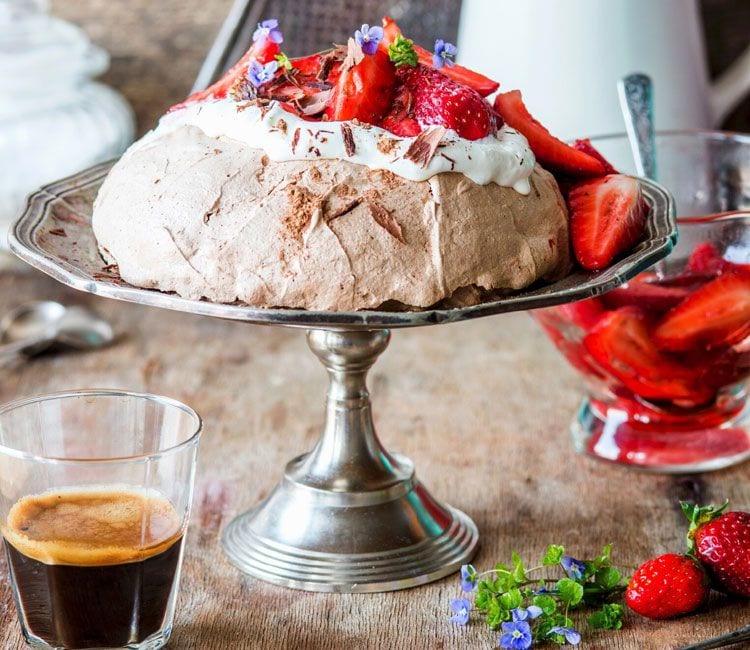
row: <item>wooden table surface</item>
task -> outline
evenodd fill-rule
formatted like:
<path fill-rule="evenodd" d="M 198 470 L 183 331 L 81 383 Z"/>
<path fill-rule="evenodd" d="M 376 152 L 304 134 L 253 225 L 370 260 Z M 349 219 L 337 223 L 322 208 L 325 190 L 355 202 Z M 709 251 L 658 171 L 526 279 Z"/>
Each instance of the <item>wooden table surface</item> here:
<path fill-rule="evenodd" d="M 497 636 L 480 623 L 461 628 L 448 622 L 450 599 L 461 594 L 456 576 L 412 590 L 376 595 L 325 595 L 286 590 L 243 576 L 223 559 L 218 533 L 233 515 L 261 500 L 280 477 L 284 462 L 312 446 L 322 425 L 325 375 L 299 331 L 229 322 L 119 303 L 69 291 L 35 272 L 0 274 L 0 314 L 24 300 L 51 298 L 91 305 L 111 320 L 121 337 L 108 350 L 46 357 L 0 369 L 0 401 L 43 392 L 86 387 L 115 387 L 164 393 L 193 405 L 206 420 L 172 648 L 210 650 L 241 649 L 379 649 L 494 648 Z M 677 502 L 686 498 L 706 502 L 730 498 L 736 507 L 750 508 L 748 465 L 700 476 L 672 477 L 638 473 L 581 457 L 572 451 L 566 427 L 579 401 L 583 385 L 525 313 L 520 313 L 447 326 L 397 332 L 370 376 L 376 425 L 384 445 L 412 457 L 422 479 L 438 498 L 449 501 L 473 517 L 481 531 L 482 547 L 475 564 L 483 569 L 508 559 L 512 550 L 535 557 L 550 542 L 565 544 L 574 555 L 587 556 L 612 541 L 617 561 L 630 566 L 662 552 L 682 550 L 684 526 Z M 747 625 L 748 604 L 716 596 L 705 612 L 672 622 L 652 622 L 629 614 L 622 632 L 589 634 L 587 648 L 667 649 Z M 0 563 L 0 648 L 23 648 L 5 566 Z"/>

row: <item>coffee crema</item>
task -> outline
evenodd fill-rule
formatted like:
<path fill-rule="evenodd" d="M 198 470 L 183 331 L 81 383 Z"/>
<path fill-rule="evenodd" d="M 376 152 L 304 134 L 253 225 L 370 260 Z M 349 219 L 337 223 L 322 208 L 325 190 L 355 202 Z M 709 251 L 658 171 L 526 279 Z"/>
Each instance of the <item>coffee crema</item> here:
<path fill-rule="evenodd" d="M 67 564 L 79 566 L 97 566 L 140 561 L 161 552 L 174 543 L 181 533 L 180 518 L 171 503 L 164 497 L 152 492 L 98 487 L 93 489 L 77 488 L 49 492 L 23 497 L 11 509 L 1 532 L 6 540 L 23 554 L 46 564 Z"/>
<path fill-rule="evenodd" d="M 31 633 L 54 647 L 91 648 L 119 647 L 143 641 L 161 630 L 170 610 L 182 549 L 181 519 L 168 499 L 155 492 L 98 486 L 62 489 L 24 497 L 12 507 L 2 527 L 10 568 L 17 586 L 20 610 Z"/>

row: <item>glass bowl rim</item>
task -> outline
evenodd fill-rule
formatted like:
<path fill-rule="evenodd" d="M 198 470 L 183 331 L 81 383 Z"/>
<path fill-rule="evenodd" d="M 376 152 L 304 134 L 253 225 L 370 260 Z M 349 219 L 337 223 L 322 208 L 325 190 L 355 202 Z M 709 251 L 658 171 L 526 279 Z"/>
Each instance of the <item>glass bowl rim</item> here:
<path fill-rule="evenodd" d="M 84 397 L 122 397 L 158 403 L 160 405 L 178 409 L 192 419 L 193 431 L 188 437 L 176 444 L 159 449 L 151 453 L 117 457 L 87 458 L 79 458 L 39 455 L 0 443 L 0 455 L 22 460 L 40 463 L 66 465 L 139 463 L 146 461 L 157 460 L 162 457 L 176 453 L 197 444 L 203 429 L 203 419 L 194 409 L 176 399 L 152 393 L 103 388 L 82 389 L 54 392 L 21 398 L 0 405 L 0 416 L 14 410 L 38 403 Z"/>

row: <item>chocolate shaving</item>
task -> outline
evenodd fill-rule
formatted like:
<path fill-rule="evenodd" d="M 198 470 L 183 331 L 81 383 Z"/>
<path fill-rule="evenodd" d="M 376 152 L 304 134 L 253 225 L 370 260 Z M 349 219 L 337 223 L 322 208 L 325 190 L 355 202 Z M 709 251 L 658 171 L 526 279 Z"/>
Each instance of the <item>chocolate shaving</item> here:
<path fill-rule="evenodd" d="M 346 156 L 350 157 L 354 154 L 356 149 L 352 131 L 350 126 L 345 123 L 341 123 L 341 129 Z"/>
<path fill-rule="evenodd" d="M 304 82 L 304 87 L 313 88 L 319 90 L 330 90 L 334 86 L 329 82 L 321 82 L 308 81 Z"/>
<path fill-rule="evenodd" d="M 365 55 L 360 45 L 356 42 L 354 38 L 350 37 L 347 44 L 347 54 L 342 64 L 341 71 L 343 73 L 347 71 L 362 61 Z"/>
<path fill-rule="evenodd" d="M 451 163 L 451 171 L 453 171 L 455 167 L 456 161 L 452 158 L 441 152 L 440 155 L 441 156 L 446 159 Z"/>
<path fill-rule="evenodd" d="M 305 96 L 304 96 L 297 101 L 297 105 L 303 114 L 309 116 L 314 115 L 323 111 L 331 95 L 332 91 L 330 90 L 325 90 L 314 94 Z"/>
<path fill-rule="evenodd" d="M 401 243 L 406 243 L 402 231 L 401 227 L 394 217 L 381 205 L 373 200 L 371 197 L 367 197 L 366 200 L 371 215 L 375 222 Z"/>
<path fill-rule="evenodd" d="M 56 228 L 48 231 L 50 235 L 52 235 L 60 237 L 67 237 L 67 235 L 64 229 L 62 228 Z"/>
<path fill-rule="evenodd" d="M 326 54 L 321 59 L 321 67 L 316 76 L 319 81 L 324 82 L 326 81 L 335 62 L 340 61 L 345 57 L 345 50 L 339 46 Z"/>
<path fill-rule="evenodd" d="M 114 264 L 109 264 L 103 267 L 102 266 L 102 271 L 108 273 L 119 275 L 119 267 L 117 264 L 113 263 Z"/>
<path fill-rule="evenodd" d="M 296 148 L 298 144 L 300 136 L 300 129 L 298 126 L 294 131 L 291 143 L 291 150 L 293 154 L 296 152 Z"/>
<path fill-rule="evenodd" d="M 404 155 L 405 159 L 409 160 L 422 167 L 426 167 L 432 159 L 439 144 L 446 131 L 445 127 L 439 126 L 426 128 L 417 136 L 409 147 Z"/>

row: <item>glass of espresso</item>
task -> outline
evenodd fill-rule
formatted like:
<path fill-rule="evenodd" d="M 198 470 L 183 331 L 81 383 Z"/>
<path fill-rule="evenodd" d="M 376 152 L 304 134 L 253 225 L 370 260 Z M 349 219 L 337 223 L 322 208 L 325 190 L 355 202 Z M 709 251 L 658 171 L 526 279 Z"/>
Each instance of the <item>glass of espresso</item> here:
<path fill-rule="evenodd" d="M 165 397 L 99 389 L 45 395 L 0 406 L 0 523 L 20 624 L 27 643 L 33 648 L 111 648 L 156 649 L 166 644 L 171 633 L 202 420 L 191 408 Z"/>

